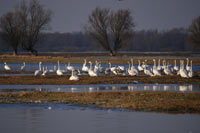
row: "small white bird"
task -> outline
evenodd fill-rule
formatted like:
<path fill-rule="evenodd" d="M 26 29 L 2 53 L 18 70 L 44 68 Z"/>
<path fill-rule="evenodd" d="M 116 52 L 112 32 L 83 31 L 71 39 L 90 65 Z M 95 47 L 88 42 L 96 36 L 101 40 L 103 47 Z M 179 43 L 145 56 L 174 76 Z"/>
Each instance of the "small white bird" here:
<path fill-rule="evenodd" d="M 11 68 L 6 64 L 8 63 L 4 62 L 4 69 L 7 70 L 11 70 Z"/>
<path fill-rule="evenodd" d="M 34 74 L 36 76 L 38 76 L 42 74 L 41 66 L 42 62 L 39 62 L 39 70 L 36 70 Z"/>
<path fill-rule="evenodd" d="M 25 63 L 24 61 L 22 67 L 21 65 L 21 70 L 24 70 L 25 68 Z"/>

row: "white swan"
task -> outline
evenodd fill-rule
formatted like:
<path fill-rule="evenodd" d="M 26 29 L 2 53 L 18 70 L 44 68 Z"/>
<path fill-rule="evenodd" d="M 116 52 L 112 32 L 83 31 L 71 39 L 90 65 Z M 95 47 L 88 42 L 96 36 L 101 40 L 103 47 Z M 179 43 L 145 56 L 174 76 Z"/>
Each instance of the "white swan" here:
<path fill-rule="evenodd" d="M 89 68 L 85 65 L 87 65 L 87 62 L 85 58 L 82 68 L 82 71 L 87 72 L 88 72 Z"/>
<path fill-rule="evenodd" d="M 188 75 L 185 69 L 184 68 L 184 61 L 181 61 L 181 67 L 179 72 L 181 77 L 186 78 L 188 78 Z"/>
<path fill-rule="evenodd" d="M 74 70 L 76 69 L 72 69 L 72 74 L 69 79 L 70 80 L 74 80 L 75 81 L 79 80 L 79 78 L 75 73 L 74 75 Z"/>
<path fill-rule="evenodd" d="M 179 69 L 177 65 L 176 66 L 176 61 L 175 59 L 175 64 L 173 68 L 175 71 L 178 71 Z"/>
<path fill-rule="evenodd" d="M 56 72 L 56 74 L 60 76 L 61 75 L 63 75 L 63 73 L 60 68 L 59 59 L 58 61 L 58 68 Z"/>
<path fill-rule="evenodd" d="M 42 73 L 41 66 L 42 62 L 39 62 L 39 69 L 34 72 L 34 75 L 37 76 L 41 75 Z"/>
<path fill-rule="evenodd" d="M 154 75 L 155 74 L 151 73 L 151 71 L 146 69 L 146 66 L 144 69 L 144 73 L 149 76 L 153 77 Z"/>
<path fill-rule="evenodd" d="M 68 62 L 67 70 L 68 69 L 70 71 L 72 71 L 72 69 L 76 69 L 72 66 L 70 66 L 70 62 Z"/>
<path fill-rule="evenodd" d="M 47 65 L 45 70 L 43 66 L 43 71 L 42 75 L 44 76 L 45 75 L 49 75 L 49 71 Z"/>
<path fill-rule="evenodd" d="M 138 69 L 139 71 L 143 71 L 144 70 L 140 63 L 140 60 L 138 60 L 139 64 L 138 65 Z"/>
<path fill-rule="evenodd" d="M 194 75 L 194 73 L 192 69 L 192 59 L 191 62 L 191 67 L 188 73 L 188 75 L 191 79 Z"/>
<path fill-rule="evenodd" d="M 89 61 L 90 65 L 90 67 L 88 71 L 89 76 L 93 77 L 98 75 L 97 74 L 97 73 L 92 70 L 92 63 L 93 62 Z"/>
<path fill-rule="evenodd" d="M 189 66 L 189 60 L 190 59 L 186 58 L 187 62 L 186 66 L 186 70 L 188 71 L 192 68 Z"/>
<path fill-rule="evenodd" d="M 159 72 L 162 68 L 160 65 L 160 60 L 159 58 L 158 63 L 157 69 Z"/>
<path fill-rule="evenodd" d="M 153 72 L 154 76 L 161 76 L 161 74 L 157 69 L 156 65 L 156 61 L 157 60 L 153 59 L 154 64 L 153 68 Z"/>
<path fill-rule="evenodd" d="M 21 66 L 21 70 L 24 70 L 25 68 L 25 62 L 23 62 L 23 66 Z"/>
<path fill-rule="evenodd" d="M 128 62 L 129 66 L 128 70 L 127 71 L 130 76 L 136 76 L 138 74 L 133 70 L 135 69 L 131 69 L 130 62 Z"/>
<path fill-rule="evenodd" d="M 8 63 L 4 62 L 4 69 L 7 70 L 11 70 L 11 68 L 6 64 Z"/>

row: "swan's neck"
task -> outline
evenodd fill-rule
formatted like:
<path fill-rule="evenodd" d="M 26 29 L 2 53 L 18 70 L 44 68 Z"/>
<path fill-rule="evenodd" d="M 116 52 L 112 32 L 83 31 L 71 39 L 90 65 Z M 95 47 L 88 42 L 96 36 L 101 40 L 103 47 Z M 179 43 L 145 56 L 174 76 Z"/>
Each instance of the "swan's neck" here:
<path fill-rule="evenodd" d="M 39 69 L 41 72 L 41 64 L 39 62 Z"/>

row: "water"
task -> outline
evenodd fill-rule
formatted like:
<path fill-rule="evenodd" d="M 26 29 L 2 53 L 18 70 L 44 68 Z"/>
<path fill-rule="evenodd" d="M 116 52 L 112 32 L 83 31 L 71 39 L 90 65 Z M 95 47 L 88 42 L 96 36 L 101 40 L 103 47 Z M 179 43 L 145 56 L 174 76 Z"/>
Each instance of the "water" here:
<path fill-rule="evenodd" d="M 36 91 L 55 92 L 107 92 L 126 91 L 166 91 L 185 92 L 200 92 L 200 84 L 142 84 L 138 83 L 140 84 L 105 84 L 85 85 L 0 85 L 0 92 L 10 92 L 29 91 L 33 91 L 38 90 Z"/>
<path fill-rule="evenodd" d="M 0 104 L 0 131 L 3 133 L 26 133 L 24 132 L 33 133 L 80 133 L 78 132 L 87 133 L 125 133 L 199 133 L 200 131 L 199 122 L 200 124 L 200 115 L 190 114 L 180 114 L 176 115 L 172 114 L 157 113 L 147 112 L 137 112 L 124 110 L 112 109 L 104 109 L 86 106 L 82 106 L 63 104 L 4 104 Z"/>
<path fill-rule="evenodd" d="M 26 66 L 24 71 L 34 71 L 39 69 L 39 67 L 38 63 L 26 63 Z M 11 68 L 11 70 L 21 71 L 21 66 L 24 64 L 20 63 L 7 63 Z M 54 70 L 54 66 L 58 67 L 57 66 L 57 63 L 44 63 L 43 62 L 42 67 L 46 67 L 47 65 L 48 69 L 49 70 Z M 69 64 L 72 66 L 76 68 L 76 69 L 80 69 L 81 70 L 83 64 L 77 64 L 71 63 L 73 64 Z M 66 70 L 65 66 L 69 65 L 66 63 L 60 63 L 60 66 L 61 70 Z M 200 65 L 193 65 L 193 71 L 200 71 Z M 125 71 L 127 67 L 128 69 L 128 64 L 112 64 L 112 66 L 123 66 L 125 67 Z M 2 63 L 0 63 L 0 70 L 4 70 L 4 64 Z M 104 64 L 101 64 L 102 67 L 105 68 L 109 65 L 102 63 Z M 134 64 L 134 65 L 137 69 L 138 64 Z M 89 67 L 89 65 L 87 62 L 87 66 Z M 148 66 L 151 67 L 152 67 L 152 63 L 151 65 Z M 177 66 L 179 66 L 178 64 Z M 94 64 L 93 65 L 94 67 Z"/>

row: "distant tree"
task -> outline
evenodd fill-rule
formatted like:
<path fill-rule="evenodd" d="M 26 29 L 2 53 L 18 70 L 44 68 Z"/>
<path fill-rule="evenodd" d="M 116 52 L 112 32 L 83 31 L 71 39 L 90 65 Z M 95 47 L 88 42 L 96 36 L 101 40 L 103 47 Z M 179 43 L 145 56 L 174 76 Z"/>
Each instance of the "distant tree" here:
<path fill-rule="evenodd" d="M 118 50 L 121 49 L 121 48 L 131 44 L 132 42 L 133 33 L 133 29 L 131 28 L 135 27 L 135 24 L 133 22 L 133 18 L 132 18 L 130 10 L 119 10 L 115 13 L 116 12 L 112 12 L 110 16 L 110 20 L 111 34 L 112 32 L 114 46 L 113 49 L 116 55 Z"/>
<path fill-rule="evenodd" d="M 87 31 L 91 36 L 94 40 L 95 41 L 102 46 L 105 50 L 109 51 L 112 56 L 113 54 L 113 52 L 110 45 L 109 40 L 109 16 L 110 10 L 108 9 L 104 9 L 96 8 L 91 14 L 90 16 L 89 14 L 88 26 L 86 28 Z"/>
<path fill-rule="evenodd" d="M 43 5 L 40 4 L 38 0 L 31 0 L 28 7 L 28 4 L 24 1 L 26 0 L 23 0 L 18 8 L 16 8 L 16 12 L 19 14 L 21 26 L 20 25 L 21 37 L 21 42 L 22 48 L 36 55 L 37 55 L 37 50 L 34 48 L 36 44 L 39 40 L 40 35 L 42 31 L 48 28 L 49 23 L 51 19 L 52 13 L 51 11 L 44 8 Z"/>
<path fill-rule="evenodd" d="M 93 39 L 95 41 L 99 44 L 106 50 L 110 52 L 110 55 L 115 55 L 119 49 L 125 46 L 131 42 L 131 41 L 133 30 L 132 28 L 136 25 L 134 25 L 133 20 L 131 16 L 131 12 L 128 10 L 120 10 L 115 13 L 116 12 L 110 12 L 110 10 L 105 8 L 104 9 L 98 8 L 96 8 L 89 16 L 88 25 L 86 26 L 86 30 Z"/>
<path fill-rule="evenodd" d="M 6 43 L 10 45 L 12 48 L 14 52 L 12 53 L 15 55 L 17 55 L 18 46 L 20 42 L 20 28 L 19 30 L 20 24 L 17 17 L 18 17 L 15 13 L 11 12 L 9 12 L 0 17 L 0 35 L 3 40 L 7 42 Z"/>
<path fill-rule="evenodd" d="M 192 23 L 189 28 L 189 41 L 193 44 L 198 47 L 200 47 L 200 16 L 196 18 L 192 21 Z"/>

